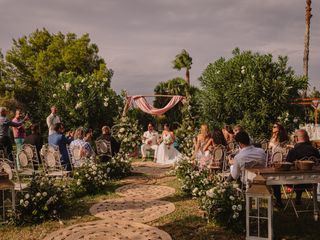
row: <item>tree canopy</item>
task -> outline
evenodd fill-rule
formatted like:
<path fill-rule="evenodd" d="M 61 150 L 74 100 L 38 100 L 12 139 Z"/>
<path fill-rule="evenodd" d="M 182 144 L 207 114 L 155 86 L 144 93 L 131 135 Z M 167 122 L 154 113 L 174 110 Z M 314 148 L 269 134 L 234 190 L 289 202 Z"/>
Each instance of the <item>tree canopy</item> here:
<path fill-rule="evenodd" d="M 64 34 L 60 32 L 54 34 L 50 33 L 45 29 L 33 31 L 30 35 L 13 40 L 13 46 L 7 52 L 4 59 L 0 59 L 2 76 L 1 80 L 0 91 L 5 93 L 30 113 L 33 120 L 38 122 L 43 121 L 50 111 L 50 105 L 56 103 L 64 120 L 76 125 L 93 124 L 93 127 L 100 125 L 107 120 L 110 124 L 118 107 L 119 102 L 116 98 L 115 92 L 110 88 L 110 84 L 113 73 L 112 69 L 108 69 L 104 60 L 98 54 L 99 50 L 96 44 L 92 43 L 87 33 L 79 37 L 73 33 Z M 84 113 L 80 103 L 92 112 Z M 107 115 L 106 110 L 111 108 L 115 108 Z M 93 109 L 97 109 L 92 114 Z"/>
<path fill-rule="evenodd" d="M 179 72 L 182 68 L 186 68 L 186 81 L 189 85 L 190 83 L 190 74 L 189 70 L 191 69 L 192 61 L 192 59 L 189 54 L 184 48 L 180 53 L 176 55 L 174 60 L 172 62 L 174 70 L 175 69 L 179 70 Z"/>
<path fill-rule="evenodd" d="M 299 91 L 304 89 L 307 85 L 307 78 L 296 76 L 292 68 L 287 66 L 287 57 L 278 56 L 277 61 L 273 61 L 272 54 L 262 54 L 245 51 L 241 52 L 237 47 L 233 52 L 233 57 L 227 60 L 222 58 L 208 65 L 199 80 L 202 86 L 199 96 L 202 115 L 204 121 L 216 126 L 225 123 L 230 124 L 241 123 L 255 137 L 266 137 L 270 130 L 270 125 L 281 118 L 291 116 L 295 116 L 300 107 L 291 104 L 292 100 L 299 97 Z"/>

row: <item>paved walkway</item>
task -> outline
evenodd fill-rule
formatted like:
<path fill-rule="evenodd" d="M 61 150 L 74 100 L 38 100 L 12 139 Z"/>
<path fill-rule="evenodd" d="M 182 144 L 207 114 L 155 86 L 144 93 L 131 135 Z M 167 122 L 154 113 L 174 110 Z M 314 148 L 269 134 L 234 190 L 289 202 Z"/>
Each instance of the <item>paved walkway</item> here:
<path fill-rule="evenodd" d="M 133 164 L 133 171 L 142 175 L 126 178 L 123 182 L 127 184 L 121 187 L 116 190 L 117 194 L 122 198 L 109 199 L 100 203 L 94 204 L 90 209 L 90 213 L 102 219 L 101 220 L 74 225 L 61 229 L 46 236 L 44 240 L 76 240 L 80 239 L 87 240 L 150 240 L 171 240 L 170 235 L 160 229 L 144 224 L 153 221 L 174 211 L 175 207 L 173 203 L 166 201 L 160 199 L 175 193 L 175 189 L 165 186 L 158 185 L 166 177 L 166 173 L 170 170 L 170 166 L 166 165 L 160 165 L 150 162 L 137 162 Z"/>

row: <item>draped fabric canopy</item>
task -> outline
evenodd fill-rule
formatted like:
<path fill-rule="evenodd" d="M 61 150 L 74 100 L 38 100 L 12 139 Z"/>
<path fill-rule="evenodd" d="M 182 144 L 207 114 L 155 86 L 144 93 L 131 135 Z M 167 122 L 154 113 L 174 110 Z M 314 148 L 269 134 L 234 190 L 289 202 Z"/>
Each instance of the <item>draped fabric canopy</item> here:
<path fill-rule="evenodd" d="M 141 109 L 144 112 L 153 115 L 161 115 L 163 114 L 175 106 L 176 104 L 185 99 L 185 97 L 183 96 L 176 95 L 172 97 L 168 104 L 164 107 L 159 109 L 152 106 L 148 103 L 145 97 L 141 95 L 136 95 L 138 96 L 133 96 L 127 97 L 127 99 L 130 107 L 131 106 L 135 103 L 137 107 Z"/>

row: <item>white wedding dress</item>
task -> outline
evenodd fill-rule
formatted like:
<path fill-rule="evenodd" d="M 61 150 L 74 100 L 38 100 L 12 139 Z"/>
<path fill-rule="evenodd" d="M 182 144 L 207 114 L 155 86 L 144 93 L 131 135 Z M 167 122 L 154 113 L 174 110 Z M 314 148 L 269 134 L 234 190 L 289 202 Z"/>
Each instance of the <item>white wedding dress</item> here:
<path fill-rule="evenodd" d="M 172 138 L 170 134 L 169 133 L 167 134 L 162 134 L 162 143 L 159 145 L 157 153 L 157 158 L 156 163 L 163 164 L 172 164 L 176 162 L 179 158 L 181 154 L 172 144 L 168 145 L 164 143 L 167 141 L 168 142 L 172 141 Z"/>

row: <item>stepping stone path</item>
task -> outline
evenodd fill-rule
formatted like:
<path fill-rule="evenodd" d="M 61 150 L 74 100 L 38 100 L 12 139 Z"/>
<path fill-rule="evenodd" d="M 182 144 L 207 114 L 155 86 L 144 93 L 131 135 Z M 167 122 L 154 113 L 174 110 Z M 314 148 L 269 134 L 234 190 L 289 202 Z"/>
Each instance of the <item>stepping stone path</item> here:
<path fill-rule="evenodd" d="M 171 187 L 155 185 L 132 184 L 130 185 L 126 185 L 117 189 L 116 188 L 116 193 L 127 198 L 137 199 L 148 200 L 160 199 L 174 194 L 175 193 L 175 189 L 171 188 Z"/>
<path fill-rule="evenodd" d="M 144 223 L 150 222 L 170 213 L 175 210 L 174 204 L 169 202 L 156 200 L 150 200 L 152 201 L 130 199 L 124 198 L 119 199 L 114 199 L 108 200 L 104 202 L 93 205 L 90 210 L 90 213 L 97 217 L 104 219 L 123 220 Z"/>
<path fill-rule="evenodd" d="M 149 226 L 143 223 L 151 222 L 176 210 L 174 204 L 167 201 L 158 200 L 169 196 L 175 193 L 175 189 L 166 186 L 154 185 L 158 179 L 164 176 L 169 169 L 168 166 L 159 165 L 151 162 L 143 162 L 141 163 L 134 163 L 134 171 L 148 175 L 144 177 L 138 177 L 135 182 L 134 177 L 130 177 L 129 184 L 116 189 L 116 193 L 123 197 L 114 199 L 109 199 L 103 202 L 95 204 L 90 208 L 90 213 L 104 220 L 93 221 L 70 226 L 47 235 L 44 240 L 76 240 L 80 239 L 87 240 L 167 240 L 172 240 L 169 234 L 157 228 Z"/>
<path fill-rule="evenodd" d="M 105 240 L 171 240 L 170 235 L 165 232 L 153 227 L 143 224 L 134 222 L 122 221 L 113 221 L 99 220 L 101 221 L 96 221 L 74 225 L 64 229 L 60 230 L 48 235 L 44 240 Z"/>

